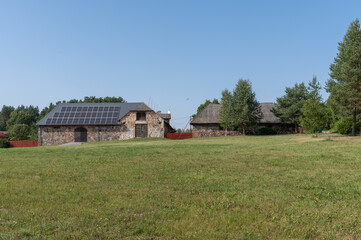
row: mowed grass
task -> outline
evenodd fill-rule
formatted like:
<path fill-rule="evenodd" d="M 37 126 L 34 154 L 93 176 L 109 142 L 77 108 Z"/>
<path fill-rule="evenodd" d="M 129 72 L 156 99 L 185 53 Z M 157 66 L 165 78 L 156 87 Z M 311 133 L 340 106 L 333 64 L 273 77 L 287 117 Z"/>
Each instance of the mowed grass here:
<path fill-rule="evenodd" d="M 361 137 L 336 137 L 329 141 L 324 137 L 314 138 L 308 135 L 289 135 L 285 136 L 200 138 L 184 140 L 146 139 L 114 142 L 88 143 L 78 146 L 57 146 L 33 148 L 0 149 L 0 239 L 290 239 L 354 239 L 361 238 Z"/>

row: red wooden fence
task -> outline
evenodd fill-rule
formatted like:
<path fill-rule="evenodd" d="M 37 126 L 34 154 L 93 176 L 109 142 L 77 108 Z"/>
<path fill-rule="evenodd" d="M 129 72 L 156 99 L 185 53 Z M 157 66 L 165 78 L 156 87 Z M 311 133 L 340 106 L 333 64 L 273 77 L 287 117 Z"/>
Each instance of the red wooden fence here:
<path fill-rule="evenodd" d="M 38 141 L 10 141 L 10 146 L 11 148 L 26 147 L 38 147 Z"/>
<path fill-rule="evenodd" d="M 167 133 L 166 137 L 169 139 L 184 139 L 193 138 L 193 134 L 191 133 Z"/>

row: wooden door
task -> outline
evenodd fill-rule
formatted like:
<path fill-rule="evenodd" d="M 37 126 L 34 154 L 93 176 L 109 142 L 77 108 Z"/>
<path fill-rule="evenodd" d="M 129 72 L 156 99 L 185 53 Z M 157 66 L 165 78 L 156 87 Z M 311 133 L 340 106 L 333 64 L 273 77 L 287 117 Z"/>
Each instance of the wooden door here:
<path fill-rule="evenodd" d="M 82 128 L 79 128 L 75 129 L 74 134 L 74 141 L 77 142 L 87 142 L 87 129 L 80 127 Z"/>
<path fill-rule="evenodd" d="M 147 137 L 148 133 L 148 125 L 146 124 L 136 124 L 135 127 L 135 137 L 139 137 L 143 138 Z"/>

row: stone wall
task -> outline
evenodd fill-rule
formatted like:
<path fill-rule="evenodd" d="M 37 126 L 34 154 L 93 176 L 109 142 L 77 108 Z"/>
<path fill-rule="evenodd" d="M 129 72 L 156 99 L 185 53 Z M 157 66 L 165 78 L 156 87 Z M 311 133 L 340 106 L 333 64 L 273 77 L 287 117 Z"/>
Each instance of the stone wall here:
<path fill-rule="evenodd" d="M 221 130 L 220 128 L 220 124 L 192 124 L 194 130 Z"/>
<path fill-rule="evenodd" d="M 118 126 L 61 126 L 55 127 L 51 126 L 39 126 L 39 145 L 44 146 L 65 143 L 74 142 L 74 133 L 75 129 L 79 127 L 83 127 L 87 129 L 87 142 L 103 141 L 107 141 L 122 140 L 130 139 L 135 137 L 135 124 L 139 122 L 136 119 L 136 112 L 130 112 L 121 119 L 122 125 Z M 164 120 L 157 114 L 153 112 L 146 112 L 146 121 L 141 122 L 147 124 L 148 124 L 148 137 L 156 137 L 160 138 L 164 137 L 165 131 L 165 127 Z"/>
<path fill-rule="evenodd" d="M 127 126 L 133 133 L 132 137 L 134 138 L 135 136 L 135 124 L 148 124 L 148 137 L 153 137 L 160 138 L 164 137 L 165 131 L 165 124 L 163 118 L 160 117 L 157 113 L 148 111 L 150 112 L 146 112 L 146 120 L 144 121 L 137 121 L 136 118 L 136 112 L 130 112 L 121 119 L 121 122 Z"/>
<path fill-rule="evenodd" d="M 108 141 L 129 139 L 133 137 L 133 132 L 129 129 L 124 126 L 81 126 L 87 129 L 87 142 L 104 141 Z M 47 145 L 51 145 L 63 143 L 74 142 L 74 133 L 75 129 L 80 126 L 69 126 L 51 127 L 47 127 L 39 126 L 39 145 L 45 146 Z"/>
<path fill-rule="evenodd" d="M 236 136 L 243 135 L 238 131 L 233 131 L 217 130 L 207 129 L 209 130 L 204 129 L 198 130 L 200 129 L 193 129 L 192 132 L 194 137 L 213 137 L 230 136 Z"/>

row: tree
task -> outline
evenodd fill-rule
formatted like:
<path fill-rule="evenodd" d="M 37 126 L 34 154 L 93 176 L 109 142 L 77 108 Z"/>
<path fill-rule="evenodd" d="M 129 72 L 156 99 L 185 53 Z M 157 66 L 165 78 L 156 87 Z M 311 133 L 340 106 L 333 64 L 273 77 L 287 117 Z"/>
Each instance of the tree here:
<path fill-rule="evenodd" d="M 7 130 L 7 122 L 10 118 L 10 114 L 15 110 L 15 108 L 11 106 L 5 106 L 5 104 L 2 108 L 2 110 L 0 112 L 0 130 Z"/>
<path fill-rule="evenodd" d="M 197 113 L 192 115 L 193 118 L 203 110 L 207 105 L 211 103 L 218 104 L 219 104 L 219 103 L 218 99 L 214 98 L 216 99 L 213 99 L 213 101 L 211 101 L 207 99 L 206 99 L 204 103 L 199 105 L 199 107 L 197 109 Z"/>
<path fill-rule="evenodd" d="M 309 129 L 315 130 L 315 134 L 317 137 L 317 132 L 319 128 L 324 127 L 327 123 L 328 118 L 327 115 L 327 108 L 326 104 L 322 102 L 322 98 L 320 92 L 321 87 L 318 82 L 316 77 L 313 77 L 313 80 L 309 82 L 307 98 L 303 106 L 302 111 L 303 117 L 302 115 L 301 124 L 302 126 Z"/>
<path fill-rule="evenodd" d="M 236 129 L 242 130 L 244 135 L 262 118 L 262 114 L 260 104 L 256 99 L 255 94 L 252 90 L 251 84 L 248 80 L 244 80 L 240 79 L 232 93 L 227 90 L 223 92 L 222 100 L 225 104 L 224 106 L 222 105 L 220 112 L 221 124 L 226 127 L 230 126 L 231 128 Z"/>
<path fill-rule="evenodd" d="M 48 107 L 46 107 L 43 109 L 42 110 L 39 115 L 38 121 L 39 121 L 43 118 L 56 107 L 57 103 L 55 106 L 53 103 L 50 103 Z"/>
<path fill-rule="evenodd" d="M 234 125 L 231 114 L 232 110 L 231 111 L 232 104 L 231 106 L 232 98 L 232 93 L 227 89 L 225 89 L 222 93 L 221 103 L 222 105 L 220 111 L 220 124 L 226 131 L 229 129 L 233 129 L 234 127 Z"/>
<path fill-rule="evenodd" d="M 101 97 L 89 96 L 85 96 L 83 100 L 73 99 L 69 100 L 68 103 L 122 103 L 127 102 L 121 97 L 110 97 L 108 96 L 103 98 Z"/>
<path fill-rule="evenodd" d="M 351 134 L 354 136 L 356 133 L 356 128 L 357 116 L 361 109 L 361 37 L 361 33 L 359 20 L 357 19 L 351 23 L 344 37 L 343 41 L 338 44 L 338 49 L 339 51 L 333 62 L 330 66 L 330 79 L 327 84 L 327 90 L 339 107 L 340 115 L 346 118 L 351 116 L 353 121 Z"/>
<path fill-rule="evenodd" d="M 20 111 L 16 110 L 11 113 L 10 118 L 7 122 L 7 124 L 8 128 L 9 128 L 14 125 L 20 124 L 24 124 L 29 126 L 33 125 L 34 122 L 32 117 L 30 114 L 23 111 Z"/>
<path fill-rule="evenodd" d="M 8 131 L 8 135 L 9 135 L 11 139 L 16 140 L 27 140 L 29 137 L 31 133 L 31 129 L 28 125 L 24 124 L 16 124 L 11 126 L 10 126 Z"/>
<path fill-rule="evenodd" d="M 275 106 L 272 111 L 278 117 L 285 123 L 291 124 L 295 124 L 295 132 L 298 132 L 298 126 L 300 126 L 302 115 L 302 109 L 307 97 L 308 92 L 306 87 L 304 83 L 296 84 L 293 88 L 287 87 L 286 86 L 285 95 L 281 97 L 276 100 Z"/>

